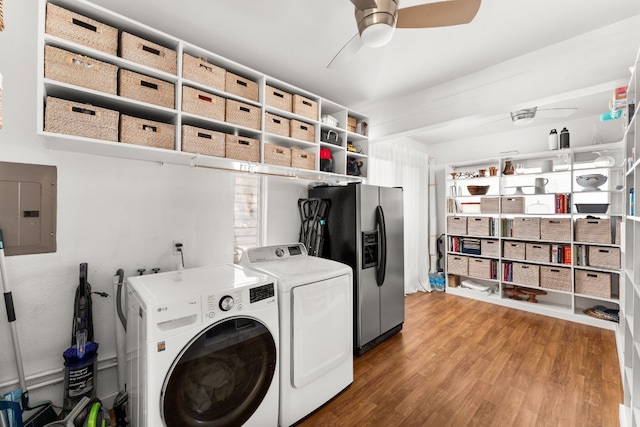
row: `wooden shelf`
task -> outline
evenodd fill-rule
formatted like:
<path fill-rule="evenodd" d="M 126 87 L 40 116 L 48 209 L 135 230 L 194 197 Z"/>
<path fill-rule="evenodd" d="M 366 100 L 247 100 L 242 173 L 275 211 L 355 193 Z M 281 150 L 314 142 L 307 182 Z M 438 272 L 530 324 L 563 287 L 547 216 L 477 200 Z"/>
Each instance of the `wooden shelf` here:
<path fill-rule="evenodd" d="M 453 201 L 481 201 L 483 197 L 505 198 L 522 197 L 524 204 L 521 212 L 502 212 L 503 207 L 499 205 L 496 212 L 495 202 L 491 208 L 494 213 L 458 213 L 446 212 L 446 217 L 482 218 L 484 222 L 480 224 L 489 232 L 494 229 L 503 234 L 504 220 L 515 218 L 541 218 L 540 225 L 547 224 L 550 217 L 569 221 L 561 241 L 544 239 L 532 236 L 528 238 L 506 236 L 461 234 L 447 230 L 446 237 L 489 239 L 499 242 L 500 254 L 478 255 L 450 251 L 450 239 L 445 240 L 447 256 L 484 258 L 498 260 L 498 278 L 499 296 L 479 298 L 490 302 L 608 329 L 615 329 L 616 323 L 591 317 L 583 313 L 585 309 L 600 305 L 618 309 L 622 304 L 620 293 L 624 279 L 619 269 L 597 267 L 505 257 L 502 246 L 506 242 L 520 242 L 527 246 L 531 243 L 568 246 L 574 252 L 577 245 L 600 246 L 619 248 L 620 244 L 601 244 L 593 242 L 580 242 L 575 239 L 574 222 L 588 214 L 564 213 L 526 213 L 529 205 L 538 203 L 544 197 L 553 210 L 556 194 L 577 195 L 576 188 L 573 183 L 577 174 L 591 169 L 602 172 L 621 174 L 622 169 L 618 167 L 602 168 L 592 167 L 592 161 L 599 155 L 595 152 L 606 150 L 620 160 L 623 155 L 623 142 L 581 148 L 545 152 L 452 164 L 446 166 L 447 187 L 452 186 L 462 187 L 462 195 L 456 197 L 451 194 L 461 194 L 460 190 L 453 191 L 446 187 L 446 208 L 455 208 Z M 503 267 L 511 262 L 536 267 L 559 268 L 566 276 L 565 290 L 557 290 L 538 285 L 531 285 L 503 280 Z M 584 270 L 615 275 L 612 281 L 612 298 L 606 298 L 575 292 L 576 270 Z M 536 298 L 538 303 L 514 300 L 503 294 L 505 289 L 512 286 L 544 290 L 546 294 Z M 520 174 L 483 177 L 477 176 L 480 169 L 488 170 L 491 165 L 502 171 L 507 160 L 524 165 L 526 173 Z M 548 178 L 547 186 L 553 185 L 554 193 L 512 195 L 513 188 L 533 184 L 535 178 Z M 589 196 L 598 199 L 592 203 L 621 203 L 623 191 L 606 187 L 604 191 L 591 191 Z M 466 195 L 465 185 L 490 184 L 493 189 L 495 181 L 500 183 L 491 195 L 477 196 Z M 557 159 L 559 154 L 567 155 L 567 170 L 542 172 L 543 167 L 548 167 L 547 161 Z M 464 260 L 457 257 L 455 265 L 463 272 Z M 453 290 L 454 294 L 468 296 L 468 292 Z M 464 223 L 456 221 L 458 230 L 464 229 Z M 464 274 L 461 278 L 484 280 Z M 453 171 L 457 174 L 456 179 L 452 178 Z M 575 204 L 575 198 L 571 197 L 571 202 Z M 577 157 L 582 163 L 575 163 Z"/>
<path fill-rule="evenodd" d="M 211 52 L 202 48 L 95 5 L 86 0 L 39 0 L 38 74 L 38 97 L 41 101 L 37 109 L 38 134 L 42 136 L 48 148 L 95 155 L 207 167 L 232 171 L 245 170 L 263 174 L 338 181 L 366 181 L 366 164 L 368 160 L 368 137 L 347 130 L 347 116 L 368 122 L 368 118 L 348 108 Z M 176 130 L 176 151 L 158 149 L 79 137 L 74 135 L 56 134 L 45 131 L 44 124 L 45 100 L 49 96 L 76 101 L 114 110 L 120 113 L 173 124 Z M 44 49 L 47 44 L 96 59 L 113 65 L 172 83 L 175 87 L 175 108 L 166 108 L 143 102 L 44 78 Z M 177 51 L 177 71 L 176 75 L 109 54 L 60 37 L 45 33 L 46 5 L 51 3 Z M 183 124 L 259 139 L 262 154 L 265 142 L 286 147 L 298 147 L 315 155 L 315 169 L 309 170 L 290 167 L 285 169 L 265 164 L 255 165 L 230 159 L 213 159 L 207 156 L 181 152 L 181 128 Z M 260 128 L 255 129 L 180 111 L 183 87 L 192 87 L 224 98 L 238 101 L 261 109 Z M 259 100 L 253 100 L 182 77 L 182 58 L 184 53 L 205 59 L 212 64 L 256 82 L 259 90 Z M 318 104 L 318 119 L 313 119 L 266 104 L 265 93 L 267 85 L 310 99 Z M 312 124 L 315 128 L 314 141 L 310 142 L 263 132 L 266 112 Z M 343 141 L 341 146 L 330 146 L 320 142 L 320 130 L 328 126 L 320 121 L 321 114 L 332 114 L 340 119 L 338 126 L 330 127 L 340 133 Z M 333 158 L 334 172 L 320 172 L 320 148 L 330 148 Z M 363 176 L 351 176 L 346 174 L 348 157 L 356 158 L 364 163 L 361 169 Z M 347 152 L 347 141 L 357 144 L 361 149 L 360 153 Z"/>

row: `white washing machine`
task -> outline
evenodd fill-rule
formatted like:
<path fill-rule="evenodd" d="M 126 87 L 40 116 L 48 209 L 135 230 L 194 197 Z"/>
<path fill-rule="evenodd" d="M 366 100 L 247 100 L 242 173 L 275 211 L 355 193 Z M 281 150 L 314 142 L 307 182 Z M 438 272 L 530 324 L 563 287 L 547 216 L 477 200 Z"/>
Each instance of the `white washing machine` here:
<path fill-rule="evenodd" d="M 128 278 L 127 365 L 128 412 L 131 427 L 150 427 L 277 426 L 279 390 L 279 327 L 276 283 L 273 277 L 232 265 L 219 265 Z"/>
<path fill-rule="evenodd" d="M 292 425 L 316 410 L 347 387 L 353 382 L 353 338 L 352 269 L 346 265 L 335 261 L 309 256 L 304 245 L 300 243 L 257 248 L 246 251 L 243 256 L 242 265 L 275 276 L 277 280 L 280 317 L 280 402 L 279 425 L 285 427 Z"/>

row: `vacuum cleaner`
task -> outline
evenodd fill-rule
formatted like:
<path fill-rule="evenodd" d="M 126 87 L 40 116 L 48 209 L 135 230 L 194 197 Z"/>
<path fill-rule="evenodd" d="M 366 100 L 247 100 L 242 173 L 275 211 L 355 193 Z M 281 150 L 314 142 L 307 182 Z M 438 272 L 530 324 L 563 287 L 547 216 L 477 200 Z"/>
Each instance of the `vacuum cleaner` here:
<path fill-rule="evenodd" d="M 63 411 L 61 416 L 65 416 L 74 409 L 83 397 L 96 398 L 96 393 L 98 345 L 94 340 L 91 292 L 91 288 L 87 277 L 88 263 L 80 263 L 79 284 L 76 290 L 74 305 L 74 314 L 72 326 L 71 346 L 63 352 L 64 364 L 64 388 Z"/>
<path fill-rule="evenodd" d="M 85 395 L 63 419 L 49 424 L 44 427 L 105 427 L 109 426 L 108 420 L 104 413 L 102 405 L 99 399 L 89 399 Z"/>

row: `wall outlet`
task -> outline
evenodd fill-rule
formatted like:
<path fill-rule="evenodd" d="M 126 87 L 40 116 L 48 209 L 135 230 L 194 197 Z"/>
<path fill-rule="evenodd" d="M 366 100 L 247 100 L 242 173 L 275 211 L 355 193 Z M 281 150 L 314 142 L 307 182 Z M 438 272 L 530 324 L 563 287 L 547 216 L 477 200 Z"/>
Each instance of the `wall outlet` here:
<path fill-rule="evenodd" d="M 180 255 L 181 253 L 180 249 L 179 251 L 178 248 L 179 247 L 184 247 L 184 243 L 183 239 L 175 239 L 177 240 L 173 240 L 172 248 L 173 252 L 173 255 Z"/>

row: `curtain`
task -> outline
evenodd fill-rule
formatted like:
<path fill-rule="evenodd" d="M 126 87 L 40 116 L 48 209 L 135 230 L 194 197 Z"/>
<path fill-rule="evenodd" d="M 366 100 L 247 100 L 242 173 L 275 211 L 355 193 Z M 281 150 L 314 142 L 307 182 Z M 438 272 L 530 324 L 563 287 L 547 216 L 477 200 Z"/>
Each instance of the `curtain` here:
<path fill-rule="evenodd" d="M 396 141 L 385 141 L 370 144 L 368 166 L 368 183 L 375 185 L 397 187 L 403 187 L 404 211 L 404 234 L 405 294 L 421 291 L 432 291 L 429 282 L 429 265 L 430 261 L 429 250 L 429 155 L 417 148 L 401 144 Z"/>

